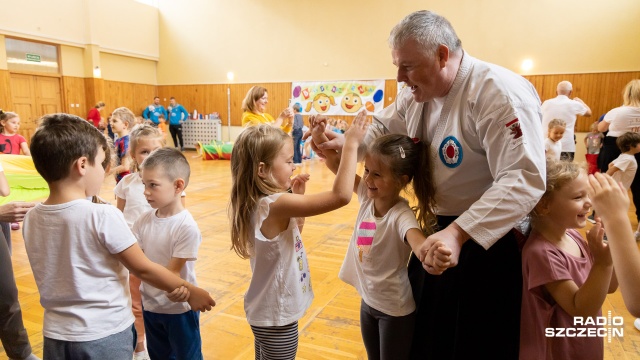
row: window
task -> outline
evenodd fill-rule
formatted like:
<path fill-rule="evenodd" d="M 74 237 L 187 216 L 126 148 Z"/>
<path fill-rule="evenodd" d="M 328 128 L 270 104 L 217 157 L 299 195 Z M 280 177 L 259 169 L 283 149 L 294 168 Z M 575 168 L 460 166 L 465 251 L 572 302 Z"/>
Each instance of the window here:
<path fill-rule="evenodd" d="M 31 72 L 55 74 L 60 74 L 60 69 L 58 59 L 58 47 L 54 45 L 24 40 L 15 39 L 6 37 L 5 40 L 8 70 L 18 72 Z"/>

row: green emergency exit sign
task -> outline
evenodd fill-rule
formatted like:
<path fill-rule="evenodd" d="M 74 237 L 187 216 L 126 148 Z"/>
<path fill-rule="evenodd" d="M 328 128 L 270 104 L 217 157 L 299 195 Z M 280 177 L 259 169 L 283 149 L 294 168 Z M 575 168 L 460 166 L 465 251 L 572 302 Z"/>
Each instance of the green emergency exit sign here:
<path fill-rule="evenodd" d="M 31 54 L 27 53 L 26 55 L 26 59 L 27 61 L 36 62 L 41 62 L 41 56 L 36 54 Z"/>

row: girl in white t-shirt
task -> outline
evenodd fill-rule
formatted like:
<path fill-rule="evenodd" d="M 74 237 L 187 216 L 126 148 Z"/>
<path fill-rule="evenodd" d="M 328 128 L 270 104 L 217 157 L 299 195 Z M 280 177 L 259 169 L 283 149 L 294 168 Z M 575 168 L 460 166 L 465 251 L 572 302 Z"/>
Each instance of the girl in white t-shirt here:
<path fill-rule="evenodd" d="M 561 140 L 564 134 L 566 127 L 566 122 L 560 119 L 554 119 L 549 122 L 548 127 L 548 135 L 544 142 L 545 148 L 545 155 L 547 159 L 560 160 L 562 151 L 562 145 Z"/>
<path fill-rule="evenodd" d="M 412 250 L 420 260 L 424 261 L 429 249 L 434 246 L 432 251 L 438 260 L 439 269 L 429 269 L 429 273 L 440 274 L 450 263 L 451 251 L 438 241 L 433 244 L 426 241 L 426 235 L 432 233 L 436 223 L 434 212 L 434 188 L 432 183 L 428 152 L 423 142 L 398 134 L 388 134 L 377 138 L 369 145 L 365 157 L 365 169 L 362 178 L 356 175 L 353 191 L 358 195 L 360 206 L 351 240 L 339 276 L 342 280 L 356 288 L 362 298 L 360 316 L 361 331 L 369 359 L 409 359 L 414 330 L 416 306 L 408 276 L 407 265 Z M 328 140 L 324 136 L 324 121 L 311 118 L 313 142 L 318 144 Z M 413 209 L 400 194 L 411 183 L 418 204 Z M 327 154 L 327 166 L 334 172 L 337 168 L 337 157 Z"/>
<path fill-rule="evenodd" d="M 165 145 L 163 134 L 156 128 L 149 125 L 137 125 L 130 134 L 129 153 L 132 159 L 133 167 L 132 172 L 124 177 L 116 186 L 114 190 L 117 200 L 117 207 L 122 211 L 126 221 L 130 228 L 142 213 L 152 210 L 144 195 L 144 186 L 139 172 L 138 167 L 149 154 L 155 150 L 161 148 Z M 144 322 L 142 312 L 142 306 L 140 290 L 140 279 L 131 274 L 129 283 L 132 302 L 132 309 L 136 319 L 134 324 L 137 332 L 137 341 L 134 356 L 134 360 L 149 359 L 144 345 L 145 335 Z"/>
<path fill-rule="evenodd" d="M 249 259 L 253 275 L 245 297 L 244 306 L 247 318 L 255 337 L 256 359 L 295 359 L 298 342 L 298 320 L 303 316 L 313 299 L 313 294 L 306 253 L 301 238 L 301 232 L 305 217 L 322 214 L 339 208 L 350 203 L 357 162 L 357 148 L 363 140 L 368 125 L 365 114 L 357 116 L 351 129 L 346 133 L 341 165 L 337 173 L 332 190 L 310 195 L 304 194 L 309 175 L 301 174 L 291 178 L 296 167 L 293 161 L 294 152 L 292 138 L 278 128 L 265 124 L 249 127 L 243 130 L 234 145 L 231 161 L 232 184 L 229 211 L 232 247 L 241 258 Z"/>

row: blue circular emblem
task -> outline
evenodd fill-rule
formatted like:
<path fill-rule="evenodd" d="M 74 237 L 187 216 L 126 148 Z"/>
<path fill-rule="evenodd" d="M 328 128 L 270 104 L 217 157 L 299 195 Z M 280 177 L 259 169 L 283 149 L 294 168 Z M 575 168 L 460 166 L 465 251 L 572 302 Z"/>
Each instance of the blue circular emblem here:
<path fill-rule="evenodd" d="M 444 139 L 440 145 L 439 151 L 439 155 L 440 159 L 444 165 L 450 168 L 454 168 L 460 165 L 462 161 L 463 157 L 463 151 L 461 146 L 458 140 L 453 136 L 449 136 Z"/>

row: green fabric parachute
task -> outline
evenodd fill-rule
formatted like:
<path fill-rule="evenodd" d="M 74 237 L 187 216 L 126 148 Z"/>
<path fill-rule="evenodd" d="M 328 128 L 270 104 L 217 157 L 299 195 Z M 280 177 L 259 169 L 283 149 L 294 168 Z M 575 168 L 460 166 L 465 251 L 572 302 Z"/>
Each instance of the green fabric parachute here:
<path fill-rule="evenodd" d="M 197 149 L 202 156 L 203 160 L 217 160 L 219 159 L 230 160 L 233 147 L 233 143 L 218 141 L 215 140 L 208 144 L 203 144 L 198 141 Z"/>
<path fill-rule="evenodd" d="M 3 154 L 0 157 L 0 163 L 4 169 L 4 173 L 10 188 L 10 194 L 6 197 L 0 197 L 0 205 L 13 201 L 30 201 L 43 199 L 49 196 L 49 190 L 48 185 L 36 170 L 31 156 Z"/>

